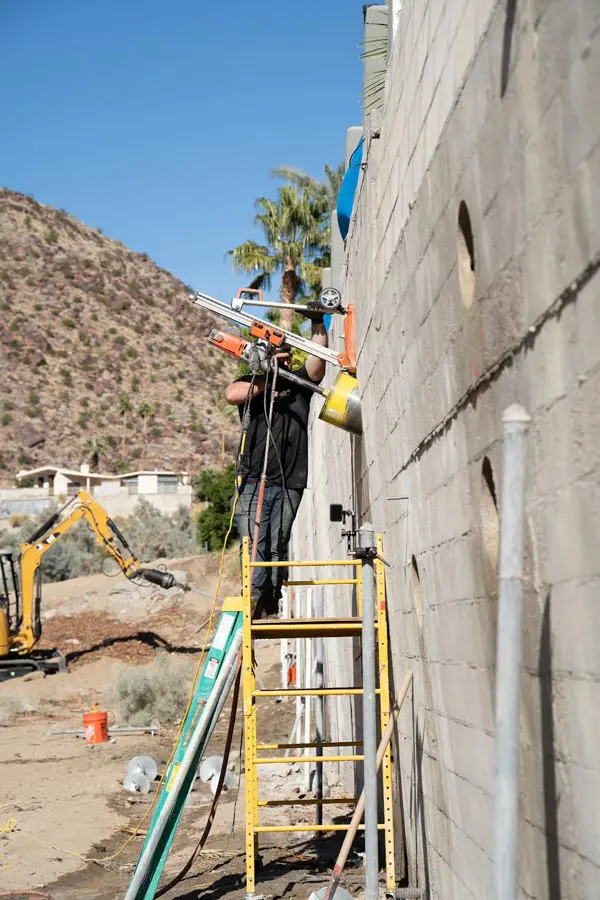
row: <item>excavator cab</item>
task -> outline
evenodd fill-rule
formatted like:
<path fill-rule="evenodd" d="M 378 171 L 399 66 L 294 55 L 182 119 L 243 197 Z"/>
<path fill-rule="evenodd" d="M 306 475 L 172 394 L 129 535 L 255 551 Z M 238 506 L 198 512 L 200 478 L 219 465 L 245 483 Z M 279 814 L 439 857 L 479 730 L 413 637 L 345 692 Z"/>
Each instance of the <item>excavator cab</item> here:
<path fill-rule="evenodd" d="M 22 619 L 19 582 L 12 551 L 6 550 L 0 550 L 0 657 L 8 655 L 10 648 L 9 634 L 19 630 Z"/>
<path fill-rule="evenodd" d="M 23 605 L 19 573 L 19 567 L 12 550 L 0 550 L 0 679 L 35 670 L 49 672 L 66 669 L 65 657 L 57 650 L 39 650 L 35 658 L 31 657 L 22 658 L 18 654 L 11 637 L 19 632 L 23 624 Z M 37 642 L 41 634 L 41 568 L 35 574 L 35 588 L 33 608 L 33 634 Z"/>

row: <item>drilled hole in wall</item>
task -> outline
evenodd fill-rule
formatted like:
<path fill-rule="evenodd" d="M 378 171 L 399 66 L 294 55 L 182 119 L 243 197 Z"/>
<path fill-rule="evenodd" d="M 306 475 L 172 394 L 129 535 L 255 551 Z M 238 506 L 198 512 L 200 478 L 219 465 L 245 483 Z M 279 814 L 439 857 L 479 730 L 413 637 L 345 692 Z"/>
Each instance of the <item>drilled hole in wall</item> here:
<path fill-rule="evenodd" d="M 481 473 L 481 520 L 484 557 L 484 574 L 486 593 L 490 596 L 497 596 L 498 559 L 499 553 L 499 526 L 498 499 L 492 464 L 487 456 L 483 458 Z"/>
<path fill-rule="evenodd" d="M 412 554 L 411 561 L 411 576 L 415 608 L 419 627 L 422 628 L 423 624 L 423 603 L 420 576 L 417 562 L 415 556 Z"/>
<path fill-rule="evenodd" d="M 469 212 L 465 202 L 461 201 L 458 213 L 458 231 L 457 244 L 459 281 L 462 300 L 467 310 L 471 307 L 475 294 L 476 277 L 475 272 L 475 254 L 473 234 Z"/>

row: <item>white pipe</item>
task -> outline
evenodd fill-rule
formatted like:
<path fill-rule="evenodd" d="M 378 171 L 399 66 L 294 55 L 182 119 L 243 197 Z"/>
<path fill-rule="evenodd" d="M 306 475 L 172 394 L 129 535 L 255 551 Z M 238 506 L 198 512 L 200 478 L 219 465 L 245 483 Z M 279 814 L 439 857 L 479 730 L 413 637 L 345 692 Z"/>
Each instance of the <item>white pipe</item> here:
<path fill-rule="evenodd" d="M 312 689 L 312 646 L 310 638 L 305 638 L 305 656 L 304 689 Z M 304 735 L 303 742 L 309 745 L 311 737 L 311 714 L 312 710 L 311 697 L 306 695 L 304 707 Z M 306 592 L 305 611 L 306 618 L 312 618 L 312 589 L 308 588 Z M 305 763 L 305 790 L 309 792 L 311 784 L 311 779 L 310 775 L 311 763 Z M 311 756 L 313 751 L 309 748 L 304 749 L 304 756 Z"/>
<path fill-rule="evenodd" d="M 518 840 L 520 675 L 521 653 L 523 555 L 524 547 L 526 447 L 526 440 L 531 418 L 523 408 L 515 404 L 505 410 L 503 417 L 502 473 L 500 499 L 500 540 L 496 672 L 496 727 L 494 805 L 494 900 L 516 900 L 518 892 Z"/>
<path fill-rule="evenodd" d="M 359 543 L 362 559 L 361 579 L 362 589 L 362 668 L 363 690 L 363 734 L 365 815 L 364 813 L 365 836 L 365 900 L 378 900 L 379 895 L 378 810 L 377 763 L 377 710 L 375 656 L 375 628 L 374 571 L 373 558 L 369 554 L 375 550 L 375 537 L 372 525 L 364 523 L 359 532 Z"/>
<path fill-rule="evenodd" d="M 324 710 L 324 696 L 317 696 L 315 700 L 316 755 L 323 756 Z M 315 688 L 324 688 L 324 640 L 322 636 L 315 639 Z M 321 619 L 324 615 L 324 586 L 317 586 L 315 596 L 315 617 Z M 323 800 L 323 763 L 319 761 L 316 765 L 316 786 L 315 791 L 317 800 Z M 323 803 L 318 803 L 317 808 L 317 824 L 323 824 Z"/>
<path fill-rule="evenodd" d="M 282 638 L 280 642 L 281 683 L 281 687 L 284 691 L 288 687 L 289 657 L 289 643 L 287 638 Z M 290 619 L 289 611 L 290 607 L 288 588 L 282 587 L 281 608 L 281 615 L 283 619 Z"/>
<path fill-rule="evenodd" d="M 304 671 L 304 661 L 305 639 L 296 638 L 296 687 L 301 688 L 303 683 Z M 295 618 L 302 618 L 304 595 L 305 591 L 295 591 Z M 304 713 L 305 698 L 299 695 L 296 699 L 296 718 L 300 720 L 298 727 L 300 729 Z"/>

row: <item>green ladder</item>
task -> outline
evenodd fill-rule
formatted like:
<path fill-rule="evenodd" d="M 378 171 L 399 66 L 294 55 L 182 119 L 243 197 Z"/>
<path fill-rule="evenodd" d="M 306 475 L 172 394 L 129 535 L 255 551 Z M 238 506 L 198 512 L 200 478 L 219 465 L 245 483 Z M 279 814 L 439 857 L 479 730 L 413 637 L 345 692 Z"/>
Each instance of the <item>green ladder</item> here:
<path fill-rule="evenodd" d="M 171 761 L 165 774 L 152 820 L 133 875 L 123 900 L 153 900 L 190 791 L 199 765 L 235 678 L 243 633 L 243 616 L 240 598 L 226 598 L 223 604 L 221 615 L 200 677 L 198 681 Z"/>

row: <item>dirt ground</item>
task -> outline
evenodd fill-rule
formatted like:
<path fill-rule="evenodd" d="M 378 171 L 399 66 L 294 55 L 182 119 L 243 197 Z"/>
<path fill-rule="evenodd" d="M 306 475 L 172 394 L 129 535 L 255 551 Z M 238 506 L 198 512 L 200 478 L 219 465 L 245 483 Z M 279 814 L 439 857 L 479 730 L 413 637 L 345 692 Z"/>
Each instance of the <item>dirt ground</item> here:
<path fill-rule="evenodd" d="M 182 658 L 186 655 L 196 658 L 202 645 L 215 585 L 215 559 L 210 556 L 169 562 L 168 569 L 203 593 L 187 593 L 135 587 L 120 577 L 92 576 L 43 587 L 44 646 L 58 647 L 68 658 L 69 671 L 44 677 L 38 673 L 0 683 L 0 761 L 3 773 L 0 790 L 0 891 L 16 891 L 17 900 L 33 890 L 57 900 L 110 900 L 123 897 L 143 841 L 130 833 L 150 806 L 151 795 L 130 794 L 121 786 L 129 760 L 136 755 L 151 755 L 162 772 L 178 733 L 175 726 L 163 727 L 159 735 L 115 735 L 106 745 L 88 746 L 81 736 L 48 734 L 51 729 L 82 728 L 82 714 L 96 702 L 109 713 L 109 725 L 123 724 L 106 702 L 107 690 L 125 666 L 147 666 L 161 649 Z M 194 861 L 188 876 L 164 896 L 174 900 L 242 898 L 245 893 L 244 818 L 244 782 L 239 712 L 231 760 L 239 786 L 223 794 L 207 846 Z M 256 890 L 268 897 L 304 898 L 325 883 L 340 844 L 339 834 L 314 841 L 314 833 L 261 835 L 261 856 L 264 866 Z M 209 787 L 198 780 L 186 806 L 166 871 L 166 879 L 178 873 L 198 842 L 212 798 Z M 261 711 L 259 740 L 287 741 L 295 716 L 294 700 L 285 699 L 278 703 L 267 701 Z M 264 798 L 304 797 L 304 772 L 298 767 L 271 766 L 263 772 Z M 280 684 L 278 642 L 262 642 L 257 652 L 258 672 L 267 687 Z M 315 813 L 310 806 L 270 810 L 269 821 L 275 824 L 313 822 Z M 221 596 L 237 592 L 237 562 L 234 553 L 227 560 Z M 208 753 L 222 753 L 228 720 L 227 707 L 213 734 Z M 361 868 L 350 868 L 344 885 L 355 894 L 361 882 Z M 325 814 L 335 820 L 348 808 L 331 806 Z"/>

